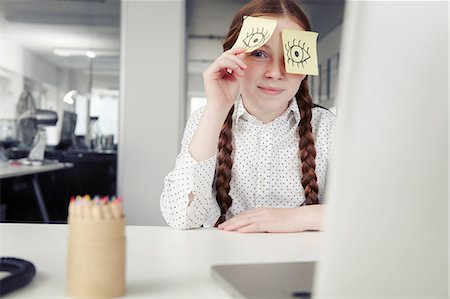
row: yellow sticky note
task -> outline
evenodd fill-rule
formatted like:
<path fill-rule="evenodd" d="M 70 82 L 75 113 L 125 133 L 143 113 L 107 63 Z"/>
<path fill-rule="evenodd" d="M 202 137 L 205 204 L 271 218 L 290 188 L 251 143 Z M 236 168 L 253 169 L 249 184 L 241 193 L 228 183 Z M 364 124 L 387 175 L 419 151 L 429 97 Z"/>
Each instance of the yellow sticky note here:
<path fill-rule="evenodd" d="M 255 50 L 259 48 L 265 44 L 269 40 L 273 33 L 275 29 L 277 24 L 276 20 L 258 17 L 245 16 L 241 30 L 233 48 L 240 47 L 247 49 L 245 52 L 250 52 Z"/>
<path fill-rule="evenodd" d="M 317 43 L 318 32 L 291 30 L 286 29 L 282 31 L 282 39 L 284 54 L 286 72 L 288 73 L 312 75 L 318 75 Z"/>

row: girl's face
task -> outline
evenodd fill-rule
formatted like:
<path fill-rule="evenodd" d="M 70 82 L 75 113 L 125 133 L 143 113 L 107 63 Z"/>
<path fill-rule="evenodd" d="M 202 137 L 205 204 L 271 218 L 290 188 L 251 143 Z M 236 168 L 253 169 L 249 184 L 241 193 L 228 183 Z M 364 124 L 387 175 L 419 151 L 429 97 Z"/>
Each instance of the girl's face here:
<path fill-rule="evenodd" d="M 245 55 L 244 60 L 247 66 L 241 87 L 241 93 L 247 110 L 252 114 L 272 115 L 275 117 L 281 115 L 287 107 L 289 102 L 295 95 L 305 75 L 293 74 L 286 73 L 281 35 L 283 29 L 305 30 L 301 26 L 287 17 L 277 18 L 277 26 L 272 36 L 266 44 L 260 48 L 252 52 Z"/>

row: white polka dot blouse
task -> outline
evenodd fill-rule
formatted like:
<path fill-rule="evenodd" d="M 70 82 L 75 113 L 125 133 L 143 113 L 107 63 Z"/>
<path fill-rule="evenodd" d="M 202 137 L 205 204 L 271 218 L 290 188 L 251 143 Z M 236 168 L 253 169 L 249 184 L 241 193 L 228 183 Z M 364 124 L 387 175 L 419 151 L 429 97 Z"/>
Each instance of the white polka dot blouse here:
<path fill-rule="evenodd" d="M 232 176 L 230 184 L 230 196 L 234 200 L 226 216 L 226 220 L 245 210 L 261 207 L 287 208 L 302 206 L 305 201 L 304 191 L 301 182 L 301 162 L 299 156 L 299 147 L 298 124 L 300 120 L 299 108 L 295 100 L 291 101 L 290 105 L 283 114 L 271 122 L 265 124 L 255 117 L 248 114 L 241 100 L 236 103 L 233 118 L 233 159 Z M 175 169 L 167 175 L 164 181 L 165 185 L 160 200 L 162 214 L 169 225 L 177 229 L 184 229 L 214 226 L 221 213 L 216 201 L 214 183 L 217 155 L 205 161 L 197 162 L 189 152 L 188 147 L 199 123 L 203 110 L 201 108 L 192 114 L 186 125 L 180 152 L 176 161 Z M 311 123 L 315 140 L 316 154 L 316 172 L 319 189 L 319 201 L 324 203 L 324 196 L 328 161 L 331 151 L 332 129 L 335 116 L 329 111 L 321 107 L 313 107 L 312 112 L 312 118 Z M 193 200 L 189 205 L 189 193 L 194 195 Z"/>

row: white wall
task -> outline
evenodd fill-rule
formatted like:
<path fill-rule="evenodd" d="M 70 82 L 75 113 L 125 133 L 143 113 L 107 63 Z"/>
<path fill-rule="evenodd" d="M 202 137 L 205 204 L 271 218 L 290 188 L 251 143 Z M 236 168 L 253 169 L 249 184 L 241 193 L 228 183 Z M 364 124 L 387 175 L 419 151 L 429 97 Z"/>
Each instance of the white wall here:
<path fill-rule="evenodd" d="M 23 77 L 14 72 L 5 69 L 0 67 L 0 115 L 0 119 L 6 119 L 11 120 L 15 119 L 16 115 L 16 104 L 24 85 L 24 81 Z"/>
<path fill-rule="evenodd" d="M 118 176 L 118 191 L 124 198 L 125 210 L 128 224 L 139 225 L 166 225 L 160 211 L 159 200 L 163 187 L 163 179 L 173 168 L 179 149 L 181 129 L 184 125 L 184 114 L 185 40 L 185 0 L 161 1 L 128 1 L 122 1 L 121 17 L 121 80 Z"/>
<path fill-rule="evenodd" d="M 4 70 L 2 73 L 3 77 L 2 84 L 9 84 L 3 88 L 7 88 L 6 94 L 2 94 L 2 104 L 0 110 L 0 117 L 6 119 L 14 119 L 16 116 L 16 105 L 23 88 L 24 76 L 39 82 L 43 82 L 56 88 L 58 84 L 60 73 L 59 69 L 49 63 L 38 56 L 27 50 L 18 44 L 1 35 L 0 40 L 0 67 Z M 39 99 L 35 99 L 38 103 Z"/>
<path fill-rule="evenodd" d="M 0 66 L 21 75 L 26 74 L 27 77 L 41 82 L 45 82 L 52 85 L 57 86 L 58 84 L 59 72 L 58 68 L 43 59 L 35 54 L 27 50 L 20 45 L 2 36 L 1 39 L 1 53 Z"/>

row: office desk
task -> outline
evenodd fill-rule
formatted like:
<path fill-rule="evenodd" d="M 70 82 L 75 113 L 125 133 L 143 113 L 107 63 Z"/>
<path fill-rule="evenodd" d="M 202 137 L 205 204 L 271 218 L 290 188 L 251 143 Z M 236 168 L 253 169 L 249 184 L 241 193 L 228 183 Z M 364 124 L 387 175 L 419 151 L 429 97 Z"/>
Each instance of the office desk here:
<path fill-rule="evenodd" d="M 10 164 L 0 167 L 0 179 L 22 176 L 28 175 L 32 175 L 32 180 L 31 180 L 33 188 L 39 208 L 44 223 L 49 223 L 50 219 L 49 218 L 48 213 L 43 196 L 41 190 L 37 176 L 38 173 L 54 171 L 59 170 L 66 168 L 72 167 L 72 164 L 68 163 L 51 163 L 37 166 L 26 165 Z"/>
<path fill-rule="evenodd" d="M 216 264 L 303 261 L 318 261 L 321 233 L 315 232 L 284 234 L 242 234 L 234 232 L 225 232 L 214 229 L 200 229 L 184 231 L 178 231 L 168 227 L 134 226 L 126 226 L 127 248 L 127 271 L 126 275 L 127 285 L 126 298 L 232 298 L 210 278 L 210 266 Z M 2 240 L 1 255 L 22 258 L 33 262 L 37 269 L 36 277 L 27 287 L 10 294 L 10 298 L 65 298 L 66 263 L 68 230 L 67 225 L 27 224 L 0 224 L 0 235 Z"/>
<path fill-rule="evenodd" d="M 73 168 L 65 172 L 65 176 L 70 182 L 67 189 L 67 194 L 74 195 L 94 194 L 107 195 L 115 195 L 117 192 L 116 188 L 117 174 L 117 151 L 105 150 L 107 151 L 96 151 L 76 149 L 70 149 L 64 150 L 54 149 L 47 147 L 45 153 L 45 158 L 51 160 L 57 160 L 61 162 L 73 163 Z M 8 151 L 8 157 L 11 159 L 20 159 L 28 156 L 29 150 L 14 148 Z M 44 182 L 41 182 L 41 187 L 45 186 Z"/>

